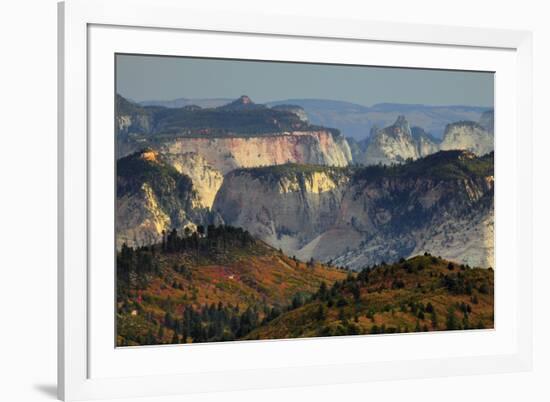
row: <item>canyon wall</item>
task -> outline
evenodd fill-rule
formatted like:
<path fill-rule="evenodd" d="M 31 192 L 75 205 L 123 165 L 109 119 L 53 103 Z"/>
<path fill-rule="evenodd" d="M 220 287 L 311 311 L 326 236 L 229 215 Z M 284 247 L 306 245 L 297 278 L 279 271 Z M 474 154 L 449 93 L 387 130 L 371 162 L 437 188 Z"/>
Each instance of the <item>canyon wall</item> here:
<path fill-rule="evenodd" d="M 243 167 L 253 167 L 283 164 L 287 163 L 310 164 L 336 166 L 347 166 L 351 159 L 351 152 L 347 143 L 343 138 L 335 139 L 330 132 L 323 130 L 319 131 L 295 132 L 268 136 L 246 137 L 208 138 L 178 138 L 163 143 L 159 148 L 162 153 L 171 156 L 192 153 L 200 155 L 215 169 L 225 174 L 232 170 Z"/>
<path fill-rule="evenodd" d="M 355 172 L 348 169 L 326 169 L 300 171 L 300 167 L 272 170 L 268 168 L 239 170 L 227 175 L 212 207 L 226 223 L 244 228 L 274 247 L 280 248 L 286 253 L 305 261 L 313 259 L 357 269 L 384 261 L 388 262 L 426 252 L 472 265 L 485 267 L 494 266 L 493 253 L 493 177 L 490 171 L 478 173 L 474 170 L 456 175 L 454 169 L 477 159 L 472 154 L 455 151 L 433 155 L 424 160 L 394 168 L 372 167 Z"/>

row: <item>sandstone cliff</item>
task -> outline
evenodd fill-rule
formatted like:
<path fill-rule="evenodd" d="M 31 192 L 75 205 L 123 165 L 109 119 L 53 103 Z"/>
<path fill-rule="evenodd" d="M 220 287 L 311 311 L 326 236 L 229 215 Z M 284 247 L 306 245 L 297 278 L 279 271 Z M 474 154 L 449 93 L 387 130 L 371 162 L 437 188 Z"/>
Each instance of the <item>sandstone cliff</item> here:
<path fill-rule="evenodd" d="M 245 228 L 252 234 L 262 239 L 275 248 L 280 248 L 288 255 L 296 255 L 302 247 L 322 233 L 328 230 L 335 224 L 337 216 L 334 212 L 339 210 L 341 202 L 349 177 L 347 170 L 322 166 L 304 166 L 291 164 L 274 167 L 235 170 L 227 175 L 214 203 L 213 209 L 221 216 L 226 224 Z"/>
<path fill-rule="evenodd" d="M 394 124 L 388 127 L 376 131 L 370 140 L 362 162 L 367 165 L 401 163 L 408 159 L 417 159 L 419 155 L 418 151 L 413 139 L 409 125 L 404 116 L 399 116 Z"/>
<path fill-rule="evenodd" d="M 449 150 L 456 149 L 467 150 L 476 154 L 477 155 L 482 155 L 492 151 L 494 148 L 494 138 L 492 134 L 479 124 L 472 122 L 457 122 L 447 126 L 440 148 L 442 150 Z"/>
<path fill-rule="evenodd" d="M 211 166 L 204 157 L 199 154 L 190 152 L 184 153 L 167 153 L 163 155 L 166 161 L 176 169 L 180 173 L 190 178 L 193 185 L 193 189 L 196 193 L 197 201 L 201 207 L 207 208 L 211 208 L 215 197 L 223 181 L 223 174 Z"/>
<path fill-rule="evenodd" d="M 199 155 L 207 161 L 210 166 L 224 174 L 238 168 L 278 165 L 288 163 L 329 165 L 330 166 L 347 166 L 351 159 L 351 153 L 345 139 L 341 137 L 335 139 L 332 133 L 324 130 L 316 131 L 296 132 L 255 137 L 203 138 L 177 138 L 164 143 L 159 147 L 162 153 L 172 155 L 181 155 L 191 152 Z"/>
<path fill-rule="evenodd" d="M 159 153 L 150 149 L 128 156 L 117 161 L 116 238 L 118 248 L 124 243 L 131 245 L 141 245 L 159 242 L 163 231 L 168 231 L 174 228 L 182 232 L 187 227 L 194 230 L 197 224 L 209 223 L 215 219 L 203 206 L 193 187 L 193 183 L 189 177 L 180 173 L 164 160 Z"/>
<path fill-rule="evenodd" d="M 437 167 L 443 171 L 406 177 L 378 176 L 369 174 L 353 182 L 342 201 L 342 209 L 336 227 L 347 228 L 356 237 L 360 234 L 362 238 L 359 245 L 345 252 L 335 259 L 335 263 L 358 269 L 365 266 L 428 252 L 470 265 L 486 267 L 493 266 L 493 182 L 491 173 L 459 175 L 447 174 L 448 165 Z"/>
<path fill-rule="evenodd" d="M 424 157 L 439 151 L 439 142 L 441 142 L 429 134 L 423 129 L 419 127 L 412 127 L 411 130 L 412 135 L 417 151 L 419 157 Z"/>
<path fill-rule="evenodd" d="M 492 155 L 482 158 L 460 151 L 450 151 L 435 154 L 408 164 L 391 167 L 369 167 L 353 171 L 349 169 L 311 171 L 308 167 L 284 166 L 275 171 L 271 168 L 238 170 L 228 175 L 215 200 L 214 207 L 226 223 L 243 227 L 269 244 L 305 261 L 311 258 L 357 269 L 373 264 L 418 254 L 426 251 L 462 262 L 483 267 L 493 266 L 493 200 Z"/>
<path fill-rule="evenodd" d="M 463 121 L 447 125 L 442 141 L 435 138 L 419 127 L 410 128 L 408 123 L 404 116 L 399 116 L 394 124 L 383 129 L 374 128 L 364 148 L 365 150 L 361 154 L 361 147 L 354 147 L 355 155 L 354 162 L 366 165 L 372 165 L 383 164 L 387 165 L 402 163 L 408 159 L 414 160 L 432 154 L 441 150 L 464 150 L 472 152 L 478 155 L 483 155 L 493 150 L 494 137 L 492 133 L 493 125 L 493 114 L 491 111 L 483 114 L 480 121 L 483 125 L 470 121 Z"/>

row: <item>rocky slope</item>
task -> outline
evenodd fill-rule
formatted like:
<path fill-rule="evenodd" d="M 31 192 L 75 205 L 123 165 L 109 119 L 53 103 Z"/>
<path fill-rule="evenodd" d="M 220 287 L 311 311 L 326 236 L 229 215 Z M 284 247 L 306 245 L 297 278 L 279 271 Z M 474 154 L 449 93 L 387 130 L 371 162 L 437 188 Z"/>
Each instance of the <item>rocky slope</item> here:
<path fill-rule="evenodd" d="M 440 147 L 441 150 L 449 150 L 456 149 L 467 150 L 476 154 L 477 155 L 482 155 L 494 150 L 494 136 L 482 126 L 480 124 L 468 121 L 463 121 L 449 124 L 446 128 Z"/>
<path fill-rule="evenodd" d="M 191 179 L 197 200 L 201 207 L 206 208 L 211 208 L 215 197 L 223 181 L 223 176 L 222 172 L 212 167 L 202 155 L 192 152 L 187 152 L 183 153 L 163 153 L 164 160 L 176 169 L 180 173 Z"/>
<path fill-rule="evenodd" d="M 158 152 L 151 150 L 145 150 L 117 160 L 117 167 L 116 234 L 117 248 L 121 247 L 123 243 L 134 245 L 150 244 L 159 241 L 163 231 L 170 231 L 173 227 L 182 231 L 187 227 L 194 229 L 196 225 L 210 222 L 213 218 L 203 207 L 201 201 L 193 187 L 193 183 L 189 177 L 180 173 L 167 162 Z"/>
<path fill-rule="evenodd" d="M 363 235 L 360 244 L 336 258 L 335 263 L 357 268 L 385 261 L 394 261 L 402 256 L 406 257 L 428 252 L 467 264 L 485 267 L 494 266 L 493 247 L 494 240 L 493 229 L 493 187 L 492 156 L 481 160 L 464 151 L 450 151 L 450 153 L 438 153 L 413 163 L 409 166 L 396 167 L 390 172 L 376 171 L 374 167 L 357 173 L 342 203 L 342 212 L 338 224 L 341 228 L 347 227 L 350 232 Z M 419 170 L 413 174 L 406 171 L 411 168 Z M 443 156 L 444 160 L 433 160 Z"/>
<path fill-rule="evenodd" d="M 315 172 L 311 167 L 289 166 L 236 171 L 227 176 L 217 196 L 213 207 L 227 223 L 243 227 L 269 244 L 305 261 L 311 258 L 359 269 L 370 264 L 394 260 L 427 251 L 469 264 L 487 267 L 493 265 L 493 154 L 480 159 L 465 151 L 440 152 L 407 164 L 390 167 L 371 166 L 353 171 L 349 169 L 333 170 L 322 168 Z"/>

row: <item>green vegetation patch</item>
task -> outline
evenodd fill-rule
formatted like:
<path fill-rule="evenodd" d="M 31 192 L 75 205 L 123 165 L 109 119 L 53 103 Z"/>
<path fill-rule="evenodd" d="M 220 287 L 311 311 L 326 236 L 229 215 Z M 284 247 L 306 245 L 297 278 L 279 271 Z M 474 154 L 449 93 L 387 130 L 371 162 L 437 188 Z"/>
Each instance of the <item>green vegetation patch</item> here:
<path fill-rule="evenodd" d="M 371 181 L 386 178 L 418 178 L 446 180 L 469 179 L 489 176 L 494 174 L 494 152 L 478 157 L 467 151 L 452 150 L 450 151 L 441 151 L 423 158 L 400 165 L 381 165 L 369 166 L 358 169 L 353 176 L 353 181 Z"/>
<path fill-rule="evenodd" d="M 336 167 L 324 165 L 287 163 L 278 165 L 238 169 L 231 173 L 237 176 L 244 174 L 250 175 L 254 178 L 265 180 L 280 180 L 284 178 L 305 178 L 315 173 L 324 173 L 336 182 L 346 177 L 350 177 L 353 171 L 353 167 Z"/>

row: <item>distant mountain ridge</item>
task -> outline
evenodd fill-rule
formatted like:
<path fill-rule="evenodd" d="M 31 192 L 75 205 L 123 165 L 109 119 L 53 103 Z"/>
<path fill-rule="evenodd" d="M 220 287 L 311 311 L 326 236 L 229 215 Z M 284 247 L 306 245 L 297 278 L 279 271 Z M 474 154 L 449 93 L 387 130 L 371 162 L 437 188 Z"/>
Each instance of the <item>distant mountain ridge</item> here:
<path fill-rule="evenodd" d="M 419 104 L 382 103 L 366 106 L 350 102 L 324 99 L 293 98 L 266 102 L 266 106 L 294 105 L 302 108 L 311 124 L 337 128 L 347 137 L 361 140 L 367 137 L 374 126 L 383 127 L 391 125 L 399 115 L 405 115 L 411 126 L 421 127 L 428 133 L 437 138 L 442 138 L 447 124 L 453 123 L 457 121 L 480 121 L 485 113 L 484 118 L 490 126 L 492 108 L 480 106 L 452 105 L 438 106 Z M 223 98 L 202 99 L 180 98 L 175 100 L 161 101 L 148 101 L 138 102 L 143 106 L 161 106 L 171 108 L 178 108 L 190 105 L 195 105 L 206 108 L 213 108 L 227 105 L 235 100 Z M 492 126 L 485 127 L 491 132 Z"/>
<path fill-rule="evenodd" d="M 157 106 L 171 108 L 181 108 L 187 106 L 194 105 L 198 106 L 202 108 L 213 108 L 225 105 L 233 101 L 235 99 L 227 98 L 179 98 L 172 100 L 155 100 L 135 102 L 142 106 Z"/>
<path fill-rule="evenodd" d="M 129 101 L 120 95 L 116 96 L 116 123 L 117 157 L 123 157 L 146 147 L 158 148 L 178 142 L 181 146 L 185 141 L 191 148 L 187 150 L 181 148 L 182 153 L 204 148 L 206 142 L 215 143 L 218 147 L 217 152 L 222 154 L 213 157 L 224 170 L 230 167 L 248 166 L 252 163 L 266 164 L 270 161 L 304 163 L 308 162 L 346 164 L 351 160 L 351 154 L 346 141 L 337 129 L 311 124 L 300 106 L 289 105 L 282 107 L 271 108 L 261 104 L 256 104 L 246 95 L 220 106 L 205 108 L 190 103 L 178 108 L 170 108 L 162 106 L 143 106 Z M 251 162 L 246 162 L 241 156 L 240 161 L 232 162 L 238 141 L 247 146 Z M 270 141 L 287 145 L 279 149 L 275 147 L 270 150 L 279 154 L 274 157 L 268 155 Z M 250 139 L 258 145 L 258 149 L 251 149 L 249 144 L 239 139 Z"/>
<path fill-rule="evenodd" d="M 405 115 L 411 126 L 418 126 L 437 138 L 442 138 L 446 125 L 461 120 L 479 121 L 483 113 L 491 110 L 491 107 L 456 105 L 436 106 L 417 104 L 380 103 L 369 107 L 348 102 L 317 99 L 287 99 L 265 103 L 269 106 L 284 104 L 292 104 L 300 106 L 304 109 L 310 121 L 315 124 L 338 128 L 345 136 L 360 140 L 368 137 L 373 126 L 384 127 L 391 125 L 399 115 Z"/>
<path fill-rule="evenodd" d="M 340 135 L 339 131 L 334 128 L 311 124 L 300 106 L 294 105 L 281 105 L 272 108 L 262 104 L 254 103 L 248 96 L 244 95 L 235 100 L 213 107 L 202 107 L 190 101 L 179 107 L 165 107 L 160 101 L 153 107 L 132 102 L 117 93 L 116 98 L 116 105 L 117 135 L 142 135 L 146 137 L 161 136 L 193 137 L 254 136 L 282 134 L 297 131 L 327 130 L 336 136 Z"/>
<path fill-rule="evenodd" d="M 178 108 L 169 108 L 162 106 L 140 106 L 117 95 L 117 148 L 119 157 L 136 151 L 146 145 L 157 148 L 172 141 L 189 138 L 190 152 L 197 152 L 193 139 L 205 139 L 273 137 L 278 136 L 301 136 L 305 133 L 316 133 L 318 143 L 334 142 L 337 146 L 332 148 L 336 154 L 343 153 L 345 159 L 362 165 L 402 163 L 408 159 L 414 160 L 441 150 L 464 149 L 480 155 L 493 150 L 494 112 L 488 109 L 478 114 L 478 120 L 459 120 L 446 124 L 442 138 L 436 137 L 422 126 L 413 125 L 405 115 L 398 115 L 392 123 L 385 125 L 371 124 L 369 136 L 359 141 L 342 138 L 339 128 L 346 122 L 332 121 L 337 128 L 311 124 L 310 114 L 297 102 L 312 104 L 320 110 L 324 108 L 323 117 L 330 121 L 331 111 L 326 109 L 342 107 L 361 113 L 385 113 L 389 110 L 402 109 L 414 118 L 416 111 L 430 111 L 453 108 L 458 112 L 470 112 L 476 108 L 462 106 L 436 107 L 421 105 L 377 104 L 370 108 L 346 102 L 294 99 L 295 103 L 280 103 L 269 106 L 254 103 L 246 94 L 221 106 L 206 108 L 191 104 Z M 217 168 L 226 171 L 239 166 L 250 167 L 262 162 L 265 150 L 246 154 L 258 162 L 216 162 Z M 288 162 L 305 163 L 306 159 L 297 156 L 295 148 L 294 139 L 278 152 L 287 155 Z M 335 160 L 342 160 L 342 156 L 331 156 L 330 151 L 322 158 L 309 158 L 309 162 L 334 164 Z M 371 122 L 367 119 L 362 125 L 364 131 Z M 342 114 L 338 112 L 334 117 L 341 118 Z M 337 162 L 336 166 L 342 166 L 342 162 Z M 297 153 L 304 154 L 305 148 Z"/>

